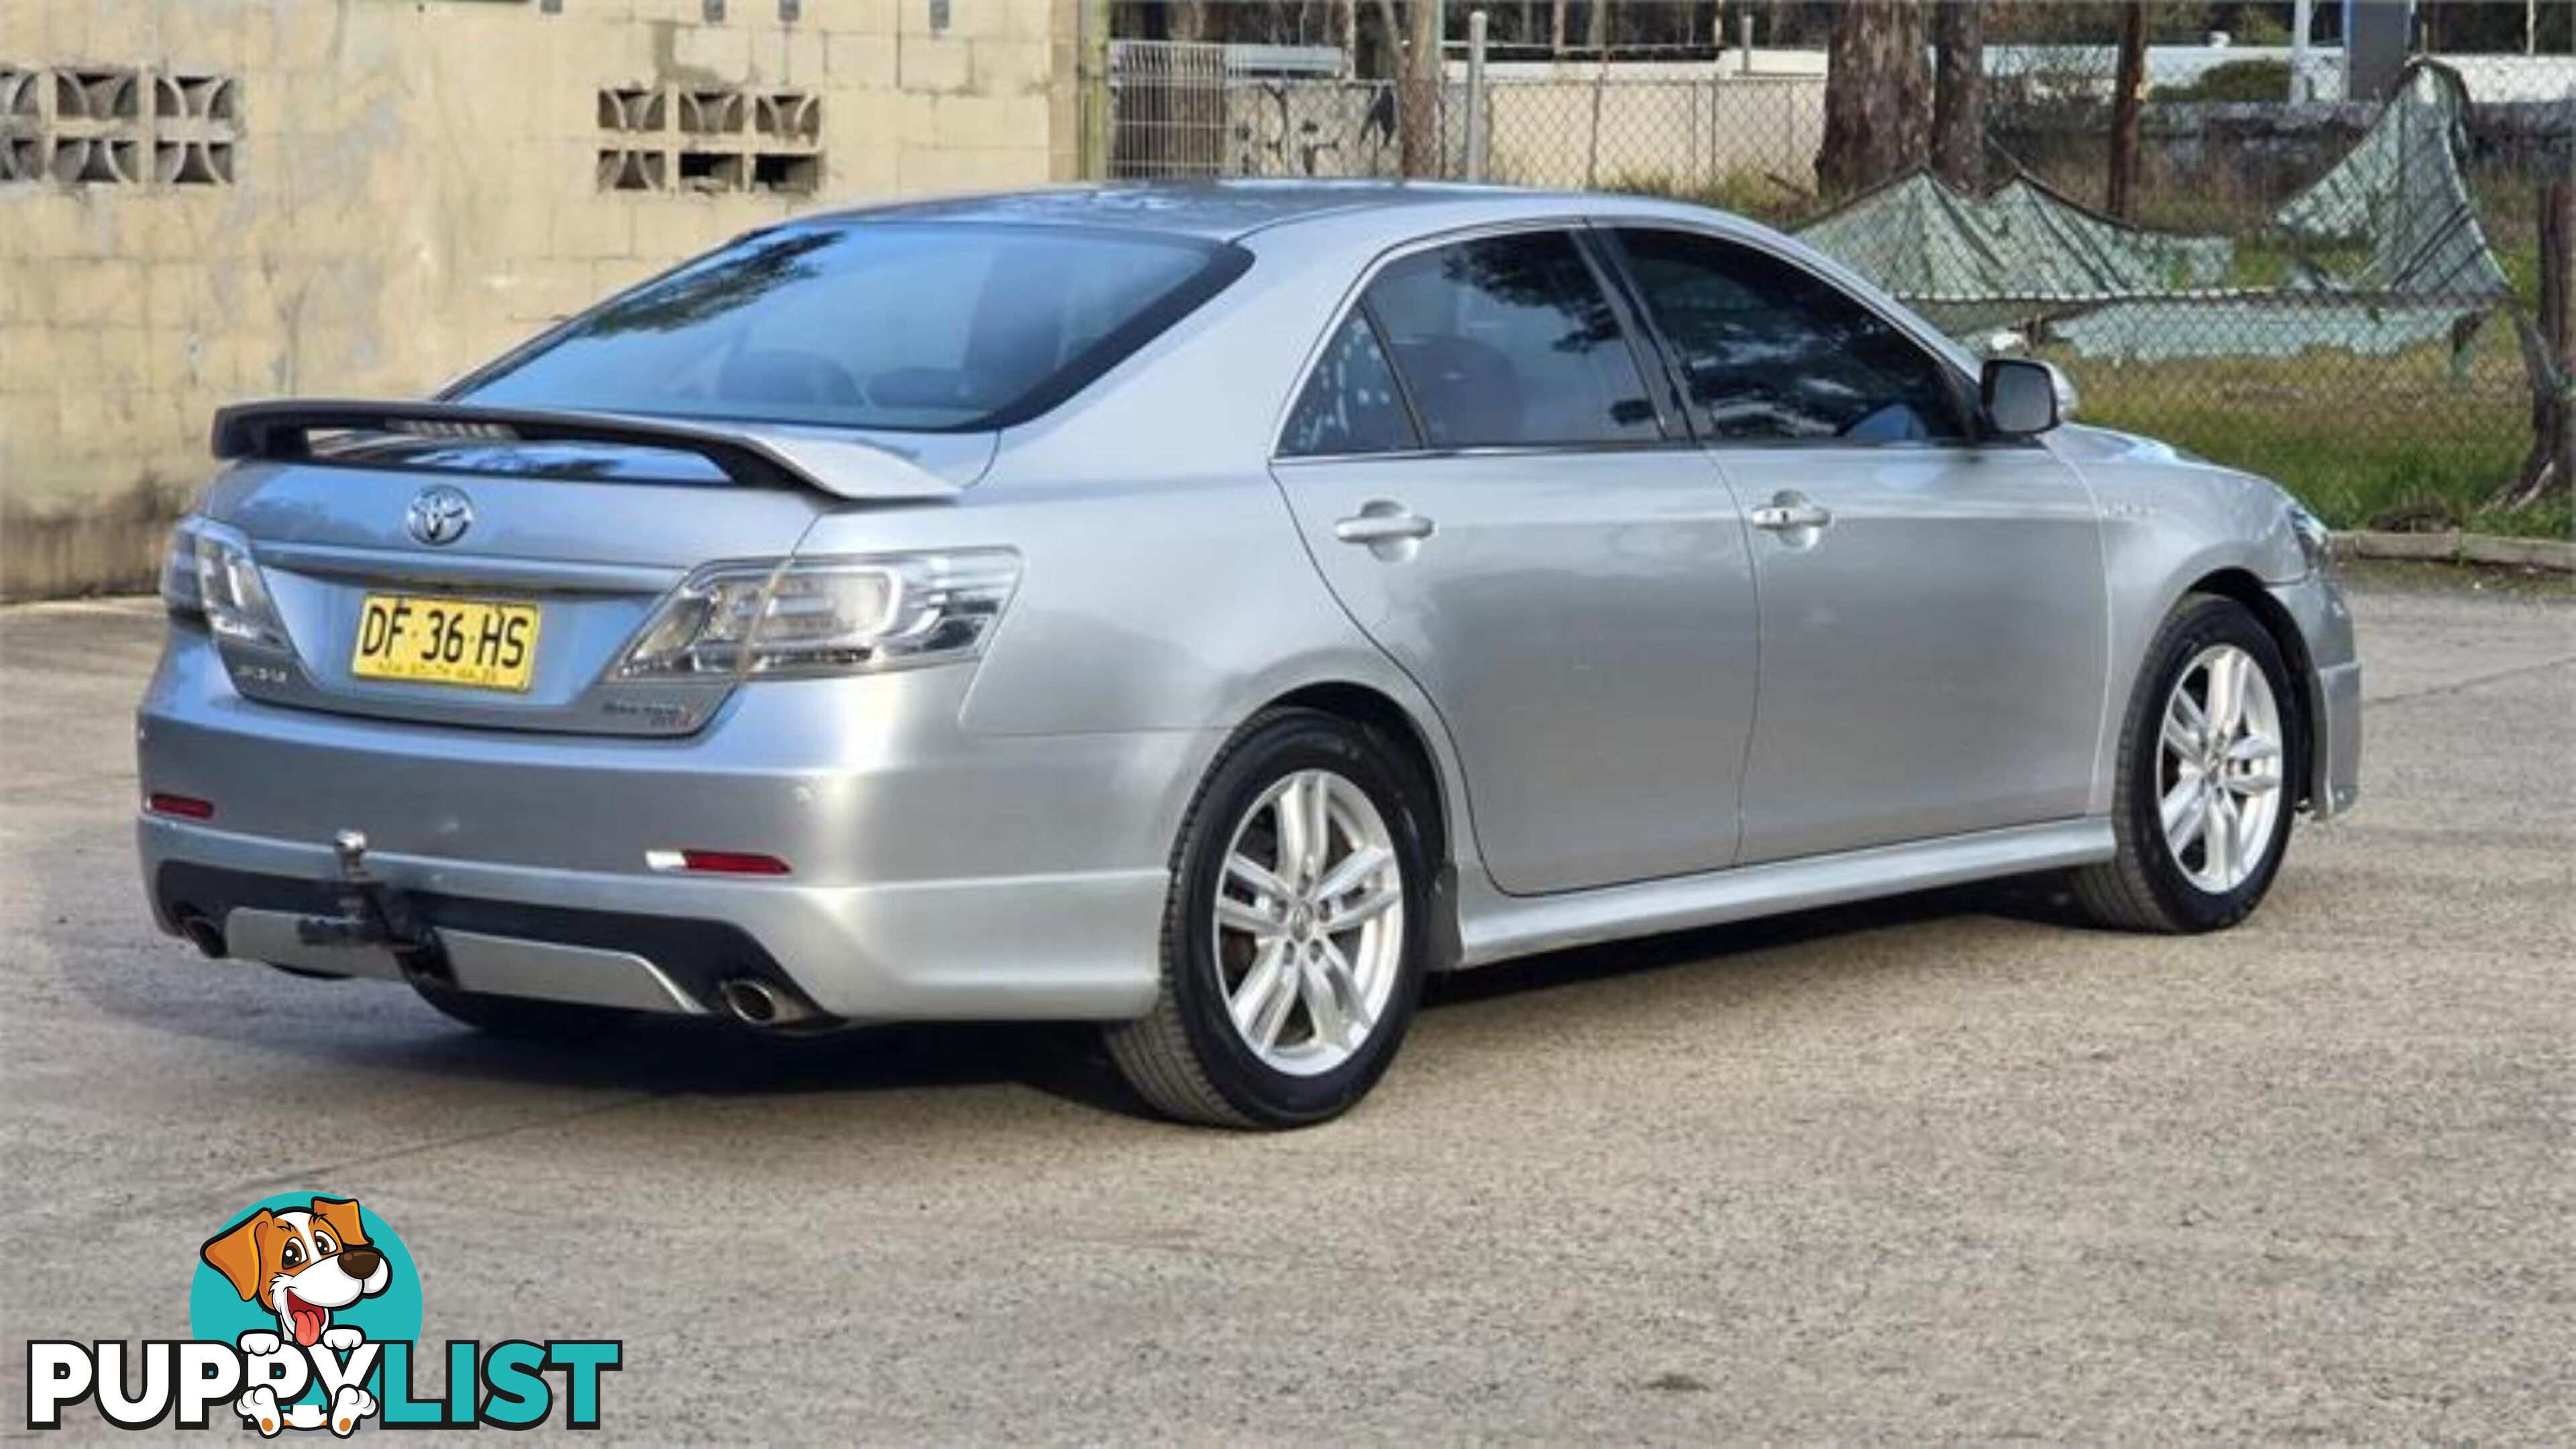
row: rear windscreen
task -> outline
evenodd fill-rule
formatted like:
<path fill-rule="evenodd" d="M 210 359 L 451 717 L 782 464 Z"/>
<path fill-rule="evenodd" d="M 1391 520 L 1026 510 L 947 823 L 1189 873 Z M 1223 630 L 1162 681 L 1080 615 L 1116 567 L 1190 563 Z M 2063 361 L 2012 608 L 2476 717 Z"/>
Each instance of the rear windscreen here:
<path fill-rule="evenodd" d="M 610 301 L 459 384 L 445 399 L 479 404 L 926 431 L 1003 427 L 1042 413 L 1142 345 L 1238 275 L 1250 258 L 1232 247 L 1162 236 L 1010 226 L 862 223 L 781 229 L 745 239 Z"/>

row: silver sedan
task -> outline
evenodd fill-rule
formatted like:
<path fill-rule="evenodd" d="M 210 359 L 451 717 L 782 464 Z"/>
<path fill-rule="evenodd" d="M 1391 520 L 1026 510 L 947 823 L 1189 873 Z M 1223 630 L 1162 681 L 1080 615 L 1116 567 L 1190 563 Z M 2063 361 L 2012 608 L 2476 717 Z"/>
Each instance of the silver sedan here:
<path fill-rule="evenodd" d="M 658 1012 L 795 1032 L 894 1019 L 1092 1020 L 1143 1098 L 1176 1118 L 1258 1128 L 1316 1122 L 1356 1102 L 1394 1058 L 1426 975 L 1542 950 L 1990 877 L 2061 871 L 2092 918 L 2130 930 L 2209 931 L 2253 911 L 2280 869 L 2295 814 L 2346 809 L 2357 778 L 2359 666 L 2318 523 L 2274 485 L 2133 436 L 2070 424 L 2065 380 L 2034 361 L 1977 361 L 1858 278 L 1782 236 L 1716 212 L 1650 200 L 1441 187 L 1315 184 L 1079 190 L 908 205 L 801 219 L 753 234 L 604 303 L 456 383 L 432 402 L 255 402 L 218 417 L 219 475 L 172 541 L 168 646 L 140 710 L 142 872 L 160 925 L 204 949 L 308 973 L 404 980 L 444 1012 L 501 1033 L 588 1035 Z"/>

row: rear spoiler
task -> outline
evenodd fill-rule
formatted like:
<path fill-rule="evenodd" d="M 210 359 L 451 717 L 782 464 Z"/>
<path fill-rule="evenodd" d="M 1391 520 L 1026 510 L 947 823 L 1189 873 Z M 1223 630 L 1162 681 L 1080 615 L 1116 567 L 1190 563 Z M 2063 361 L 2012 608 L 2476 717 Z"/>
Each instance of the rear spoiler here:
<path fill-rule="evenodd" d="M 463 441 L 588 442 L 685 452 L 705 459 L 739 485 L 780 488 L 808 488 L 841 498 L 858 500 L 949 499 L 960 491 L 956 484 L 880 445 L 747 425 L 585 412 L 517 409 L 430 402 L 331 400 L 282 400 L 233 405 L 215 412 L 211 446 L 217 459 L 310 459 L 313 434 L 369 432 Z"/>

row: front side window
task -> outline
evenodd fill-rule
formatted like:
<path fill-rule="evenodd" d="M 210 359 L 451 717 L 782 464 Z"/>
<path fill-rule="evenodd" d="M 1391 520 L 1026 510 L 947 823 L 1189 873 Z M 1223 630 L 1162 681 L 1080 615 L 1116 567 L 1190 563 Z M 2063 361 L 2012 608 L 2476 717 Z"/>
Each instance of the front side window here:
<path fill-rule="evenodd" d="M 1788 262 L 1751 248 L 1695 234 L 1648 229 L 1617 232 L 1650 317 L 1676 352 L 1690 399 L 1709 435 L 1727 441 L 1841 440 L 1856 443 L 1959 440 L 1970 435 L 1957 393 L 1941 363 L 1902 331 L 1824 280 Z"/>
<path fill-rule="evenodd" d="M 1247 257 L 1237 250 L 1184 239 L 1058 228 L 888 222 L 786 227 L 750 237 L 593 309 L 557 334 L 465 381 L 449 399 L 498 406 L 608 411 L 718 420 L 792 422 L 893 430 L 952 431 L 997 427 L 1035 416 L 1120 360 L 1238 275 Z"/>
<path fill-rule="evenodd" d="M 1387 356 L 1363 310 L 1354 310 L 1337 330 L 1312 372 L 1283 433 L 1280 452 L 1287 457 L 1346 456 L 1412 450 L 1420 445 Z"/>
<path fill-rule="evenodd" d="M 1416 408 L 1428 447 L 1437 448 L 1606 444 L 1653 441 L 1661 436 L 1658 419 L 1619 322 L 1573 238 L 1559 231 L 1481 238 L 1406 256 L 1386 266 L 1367 291 L 1367 300 Z"/>

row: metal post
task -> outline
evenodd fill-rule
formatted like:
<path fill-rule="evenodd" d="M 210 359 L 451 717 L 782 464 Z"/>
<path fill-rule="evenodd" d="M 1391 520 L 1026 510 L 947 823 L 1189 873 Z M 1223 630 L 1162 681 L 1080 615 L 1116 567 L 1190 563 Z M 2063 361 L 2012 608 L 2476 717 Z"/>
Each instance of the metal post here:
<path fill-rule="evenodd" d="M 1486 66 L 1489 16 L 1486 10 L 1478 7 L 1469 15 L 1465 131 L 1465 179 L 1472 182 L 1484 182 L 1487 170 L 1487 121 Z"/>
<path fill-rule="evenodd" d="M 1752 11 L 1748 8 L 1738 14 L 1740 74 L 1750 75 L 1753 70 L 1754 17 Z"/>
<path fill-rule="evenodd" d="M 2290 39 L 2291 50 L 2287 100 L 2295 103 L 2311 99 L 2311 88 L 2308 75 L 2309 48 L 2313 22 L 2313 0 L 2295 0 Z"/>

